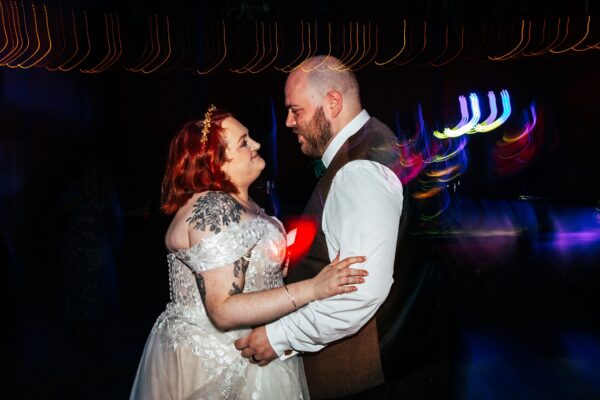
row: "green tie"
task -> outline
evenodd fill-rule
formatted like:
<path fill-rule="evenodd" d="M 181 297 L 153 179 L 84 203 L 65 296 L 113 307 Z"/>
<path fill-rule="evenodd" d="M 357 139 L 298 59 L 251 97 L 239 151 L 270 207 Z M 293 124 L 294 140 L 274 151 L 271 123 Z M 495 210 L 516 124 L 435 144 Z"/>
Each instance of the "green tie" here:
<path fill-rule="evenodd" d="M 311 161 L 316 177 L 319 178 L 325 174 L 326 168 L 321 160 L 322 159 L 312 159 Z"/>

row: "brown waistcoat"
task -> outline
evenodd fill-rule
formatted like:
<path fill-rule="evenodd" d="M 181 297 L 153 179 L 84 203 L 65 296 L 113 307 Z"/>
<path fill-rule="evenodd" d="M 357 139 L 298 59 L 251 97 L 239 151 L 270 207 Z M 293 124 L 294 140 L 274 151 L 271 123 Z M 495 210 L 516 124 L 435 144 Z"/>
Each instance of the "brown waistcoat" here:
<path fill-rule="evenodd" d="M 380 357 L 379 337 L 383 333 L 382 328 L 386 323 L 384 313 L 385 303 L 372 319 L 356 334 L 330 344 L 320 352 L 302 354 L 311 396 L 317 399 L 333 398 L 356 393 L 383 383 L 384 379 Z M 352 160 L 369 160 L 378 162 L 396 171 L 399 167 L 400 161 L 396 139 L 391 130 L 375 118 L 371 118 L 364 126 L 344 143 L 319 181 L 303 213 L 303 218 L 313 218 L 318 228 L 309 251 L 305 257 L 289 271 L 288 282 L 295 282 L 313 277 L 330 262 L 324 233 L 321 225 L 323 209 L 334 177 L 343 166 Z M 394 296 L 396 283 L 393 284 L 391 293 L 387 301 Z M 363 212 L 370 207 L 366 203 L 363 209 L 355 211 Z M 390 223 L 400 223 L 400 221 L 390 221 Z M 397 237 L 388 239 L 396 241 Z M 396 256 L 396 263 L 400 257 Z"/>

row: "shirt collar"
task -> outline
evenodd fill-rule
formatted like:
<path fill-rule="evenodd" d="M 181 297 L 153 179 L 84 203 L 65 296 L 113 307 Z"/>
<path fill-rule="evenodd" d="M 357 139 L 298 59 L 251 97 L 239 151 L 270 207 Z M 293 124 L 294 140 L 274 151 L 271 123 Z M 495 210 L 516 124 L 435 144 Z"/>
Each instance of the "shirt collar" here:
<path fill-rule="evenodd" d="M 338 151 L 346 140 L 360 130 L 370 118 L 370 117 L 367 111 L 363 109 L 360 113 L 356 115 L 353 119 L 336 134 L 326 149 L 321 159 L 325 167 L 328 167 L 331 162 Z"/>

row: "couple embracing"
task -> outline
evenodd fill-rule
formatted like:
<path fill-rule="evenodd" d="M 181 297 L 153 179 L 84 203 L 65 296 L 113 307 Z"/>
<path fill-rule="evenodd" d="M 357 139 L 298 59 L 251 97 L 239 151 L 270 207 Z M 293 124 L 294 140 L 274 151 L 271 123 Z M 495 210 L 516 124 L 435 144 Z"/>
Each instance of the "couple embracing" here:
<path fill-rule="evenodd" d="M 320 158 L 326 168 L 305 208 L 304 217 L 313 219 L 318 230 L 307 255 L 289 270 L 282 268 L 286 255 L 286 234 L 280 221 L 264 212 L 248 195 L 248 188 L 266 165 L 258 153 L 261 145 L 253 140 L 246 127 L 232 115 L 211 106 L 201 120 L 188 122 L 172 140 L 163 185 L 163 211 L 174 216 L 166 234 L 171 301 L 156 322 L 146 344 L 131 393 L 131 399 L 265 399 L 366 398 L 375 387 L 382 387 L 387 373 L 381 346 L 399 331 L 397 321 L 403 310 L 396 294 L 395 286 L 403 286 L 400 265 L 406 256 L 397 244 L 402 236 L 404 191 L 397 174 L 400 163 L 395 137 L 391 130 L 361 107 L 357 78 L 334 57 L 318 56 L 307 60 L 289 75 L 285 84 L 286 124 L 296 134 L 303 153 L 312 158 Z"/>

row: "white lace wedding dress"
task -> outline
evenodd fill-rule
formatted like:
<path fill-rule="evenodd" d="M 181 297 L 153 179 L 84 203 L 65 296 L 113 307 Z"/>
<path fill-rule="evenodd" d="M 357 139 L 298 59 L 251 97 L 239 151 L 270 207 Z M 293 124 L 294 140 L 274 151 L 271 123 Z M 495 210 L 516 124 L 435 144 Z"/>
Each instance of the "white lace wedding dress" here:
<path fill-rule="evenodd" d="M 230 264 L 252 251 L 245 277 L 244 292 L 258 291 L 283 286 L 280 264 L 285 256 L 285 239 L 279 228 L 269 219 L 263 216 L 231 223 L 191 248 L 168 254 L 171 301 L 156 322 L 147 341 L 129 399 L 270 399 L 305 399 L 309 398 L 301 358 L 292 357 L 282 361 L 277 359 L 264 367 L 259 367 L 241 356 L 234 346 L 235 340 L 248 334 L 249 329 L 224 332 L 215 328 L 207 316 L 192 270 L 203 271 Z"/>

